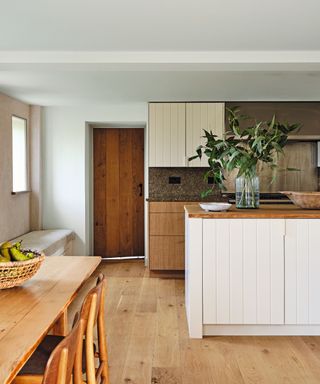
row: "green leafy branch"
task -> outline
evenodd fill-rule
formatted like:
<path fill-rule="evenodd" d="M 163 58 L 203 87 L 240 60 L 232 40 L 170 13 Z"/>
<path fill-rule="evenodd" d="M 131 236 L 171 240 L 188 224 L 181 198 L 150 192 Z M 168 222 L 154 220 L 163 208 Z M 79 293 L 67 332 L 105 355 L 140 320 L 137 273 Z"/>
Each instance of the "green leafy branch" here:
<path fill-rule="evenodd" d="M 195 155 L 189 158 L 189 161 L 199 158 L 201 159 L 203 155 L 207 156 L 208 160 L 209 169 L 204 176 L 206 180 L 212 176 L 214 186 L 219 187 L 219 189 L 224 190 L 225 172 L 230 172 L 236 168 L 239 176 L 251 177 L 255 175 L 258 163 L 263 163 L 273 170 L 277 169 L 279 156 L 283 154 L 283 149 L 287 143 L 289 134 L 300 129 L 301 124 L 291 124 L 278 122 L 274 115 L 271 121 L 267 122 L 257 122 L 252 126 L 242 127 L 241 122 L 247 120 L 247 116 L 241 114 L 238 107 L 227 108 L 228 116 L 229 130 L 222 139 L 210 131 L 204 130 L 206 143 L 197 147 Z M 203 197 L 207 196 L 212 193 L 212 188 L 202 193 Z M 292 171 L 292 168 L 287 169 Z"/>

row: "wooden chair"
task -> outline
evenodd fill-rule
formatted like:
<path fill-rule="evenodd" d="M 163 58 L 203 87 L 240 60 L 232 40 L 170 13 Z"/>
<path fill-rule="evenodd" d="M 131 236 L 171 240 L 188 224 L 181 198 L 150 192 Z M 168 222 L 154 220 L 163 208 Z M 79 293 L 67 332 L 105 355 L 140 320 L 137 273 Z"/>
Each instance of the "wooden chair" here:
<path fill-rule="evenodd" d="M 104 276 L 100 273 L 96 286 L 90 290 L 83 302 L 80 313 L 81 329 L 81 337 L 82 347 L 77 349 L 74 366 L 75 367 L 73 380 L 74 384 L 81 384 L 85 383 L 90 384 L 109 384 L 108 360 L 105 323 L 105 307 L 104 309 L 106 280 Z M 40 345 L 22 369 L 16 378 L 13 384 L 35 384 L 40 383 L 43 376 L 44 368 L 44 361 L 47 361 L 49 355 L 54 348 L 64 337 L 48 335 Z M 95 328 L 97 329 L 98 343 L 98 348 L 94 343 L 94 334 Z M 99 363 L 97 369 L 95 366 L 95 358 Z M 83 373 L 86 373 L 86 381 L 83 380 Z M 29 380 L 33 377 L 33 381 Z M 36 377 L 38 381 L 34 381 Z"/>
<path fill-rule="evenodd" d="M 81 336 L 83 324 L 77 312 L 75 319 L 75 324 L 70 333 L 64 338 L 61 341 L 52 352 L 47 362 L 43 376 L 33 375 L 28 375 L 23 382 L 27 384 L 70 384 L 71 382 L 72 374 L 75 368 L 75 358 L 78 350 L 82 348 Z M 19 378 L 13 381 L 14 383 L 18 382 L 21 383 Z"/>
<path fill-rule="evenodd" d="M 78 320 L 67 337 L 63 339 L 53 351 L 48 361 L 42 380 L 42 384 L 70 384 L 75 365 L 75 359 L 78 351 L 82 349 L 81 336 L 82 326 L 82 319 Z"/>

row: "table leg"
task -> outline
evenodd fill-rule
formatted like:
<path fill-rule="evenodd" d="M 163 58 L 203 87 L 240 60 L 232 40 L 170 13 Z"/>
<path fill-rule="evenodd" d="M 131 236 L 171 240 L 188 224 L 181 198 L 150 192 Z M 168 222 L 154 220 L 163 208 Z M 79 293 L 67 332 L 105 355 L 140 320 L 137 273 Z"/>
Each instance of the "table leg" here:
<path fill-rule="evenodd" d="M 61 315 L 55 324 L 52 328 L 50 333 L 53 335 L 64 336 L 66 336 L 68 333 L 68 317 L 67 308 Z"/>

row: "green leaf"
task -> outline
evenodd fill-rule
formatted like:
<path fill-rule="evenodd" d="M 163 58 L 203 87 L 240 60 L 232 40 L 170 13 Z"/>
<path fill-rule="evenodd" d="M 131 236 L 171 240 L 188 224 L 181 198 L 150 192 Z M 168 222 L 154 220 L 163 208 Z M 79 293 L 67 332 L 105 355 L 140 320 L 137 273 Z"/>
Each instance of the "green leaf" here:
<path fill-rule="evenodd" d="M 199 156 L 197 155 L 193 156 L 192 156 L 188 158 L 188 161 L 192 161 L 199 158 Z"/>
<path fill-rule="evenodd" d="M 212 188 L 210 189 L 209 189 L 205 191 L 201 192 L 200 196 L 202 197 L 200 198 L 205 198 L 212 194 L 213 194 L 213 192 Z"/>
<path fill-rule="evenodd" d="M 285 169 L 288 171 L 294 171 L 301 172 L 301 169 L 289 167 Z"/>
<path fill-rule="evenodd" d="M 274 128 L 275 122 L 275 118 L 276 118 L 274 114 L 273 117 L 269 125 L 269 128 L 272 129 Z"/>

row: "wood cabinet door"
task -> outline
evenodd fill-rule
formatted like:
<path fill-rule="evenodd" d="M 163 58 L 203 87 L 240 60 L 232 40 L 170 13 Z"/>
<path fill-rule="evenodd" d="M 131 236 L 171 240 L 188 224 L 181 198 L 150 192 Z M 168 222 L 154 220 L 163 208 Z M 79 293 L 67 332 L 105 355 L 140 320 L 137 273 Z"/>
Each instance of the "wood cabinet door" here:
<path fill-rule="evenodd" d="M 203 219 L 203 324 L 284 324 L 284 243 L 285 219 Z"/>
<path fill-rule="evenodd" d="M 144 129 L 128 129 L 96 128 L 93 135 L 94 139 L 94 254 L 104 257 L 139 256 L 144 256 Z"/>
<path fill-rule="evenodd" d="M 150 270 L 184 270 L 184 263 L 185 241 L 185 236 L 149 236 L 150 258 Z"/>
<path fill-rule="evenodd" d="M 225 103 L 186 103 L 186 157 L 188 158 L 196 154 L 197 147 L 205 142 L 203 138 L 204 134 L 204 130 L 211 131 L 217 135 L 222 137 L 225 129 Z M 197 159 L 190 162 L 188 165 L 194 167 L 208 167 L 208 163 L 205 155 L 201 160 Z"/>
<path fill-rule="evenodd" d="M 320 324 L 320 303 L 319 299 L 320 285 L 320 249 L 319 245 L 320 223 L 320 219 L 286 219 L 286 225 L 285 248 L 285 324 Z"/>
<path fill-rule="evenodd" d="M 162 235 L 167 236 L 171 236 L 180 235 L 184 236 L 185 232 L 185 228 L 184 219 L 185 221 L 184 213 L 150 213 L 149 218 L 149 235 L 156 235 L 160 236 Z"/>
<path fill-rule="evenodd" d="M 180 202 L 150 202 L 149 205 L 149 264 L 150 270 L 184 270 L 185 260 L 185 217 L 184 206 L 191 204 L 198 204 L 198 202 Z"/>
<path fill-rule="evenodd" d="M 185 103 L 149 103 L 149 125 L 148 129 L 149 135 L 149 167 L 178 167 L 186 165 L 185 140 Z"/>

